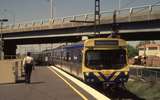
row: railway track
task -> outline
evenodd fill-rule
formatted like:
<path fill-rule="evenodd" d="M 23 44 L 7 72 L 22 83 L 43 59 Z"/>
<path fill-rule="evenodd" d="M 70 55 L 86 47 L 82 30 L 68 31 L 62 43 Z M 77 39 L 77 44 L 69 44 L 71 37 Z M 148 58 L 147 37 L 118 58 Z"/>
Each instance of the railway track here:
<path fill-rule="evenodd" d="M 91 86 L 100 92 L 108 97 L 112 100 L 145 100 L 145 99 L 138 96 L 130 91 L 126 88 L 122 88 L 118 87 L 114 88 L 107 88 L 103 89 L 105 88 L 98 86 Z"/>

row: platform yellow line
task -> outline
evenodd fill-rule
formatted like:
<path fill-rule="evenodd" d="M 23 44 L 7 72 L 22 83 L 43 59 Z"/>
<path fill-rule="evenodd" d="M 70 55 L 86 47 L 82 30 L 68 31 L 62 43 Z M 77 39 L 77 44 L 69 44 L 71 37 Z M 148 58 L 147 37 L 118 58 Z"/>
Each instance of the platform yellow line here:
<path fill-rule="evenodd" d="M 70 87 L 79 95 L 84 99 L 82 100 L 88 100 L 88 98 L 86 97 L 75 88 L 66 80 L 62 77 L 55 71 L 51 68 L 49 66 L 49 69 L 53 72 L 59 77 Z"/>
<path fill-rule="evenodd" d="M 104 95 L 93 88 L 85 84 L 79 80 L 75 78 L 61 70 L 53 66 L 50 66 L 51 68 L 60 73 L 65 77 L 67 78 L 76 84 L 84 90 L 91 95 L 97 100 L 111 100 L 109 98 Z"/>

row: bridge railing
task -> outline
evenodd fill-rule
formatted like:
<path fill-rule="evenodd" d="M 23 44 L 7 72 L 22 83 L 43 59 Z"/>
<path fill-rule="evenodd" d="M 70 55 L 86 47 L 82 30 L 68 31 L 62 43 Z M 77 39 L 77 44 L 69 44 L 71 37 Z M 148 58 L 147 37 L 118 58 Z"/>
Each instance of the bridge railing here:
<path fill-rule="evenodd" d="M 30 22 L 28 23 L 20 24 L 5 26 L 2 30 L 3 33 L 17 32 L 24 31 L 31 31 L 38 30 L 51 29 L 64 28 L 73 27 L 89 25 L 91 25 L 94 23 L 80 23 L 70 22 L 71 20 L 86 21 L 94 21 L 94 14 L 90 13 L 91 14 L 86 14 L 74 16 L 70 16 L 62 18 L 56 19 L 48 19 L 37 21 Z M 118 23 L 123 22 L 131 22 L 140 21 L 149 20 L 160 19 L 160 5 L 146 5 L 144 6 L 137 7 L 131 8 L 127 8 L 119 10 L 116 11 L 117 17 L 117 21 Z M 101 17 L 100 22 L 102 24 L 109 24 L 113 22 L 113 12 L 115 11 L 104 11 L 100 13 Z"/>

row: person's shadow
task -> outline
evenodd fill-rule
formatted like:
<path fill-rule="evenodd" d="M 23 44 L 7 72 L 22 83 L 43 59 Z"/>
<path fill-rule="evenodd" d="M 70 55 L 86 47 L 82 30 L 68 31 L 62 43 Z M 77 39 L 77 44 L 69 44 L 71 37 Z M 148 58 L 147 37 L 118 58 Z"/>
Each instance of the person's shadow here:
<path fill-rule="evenodd" d="M 29 84 L 41 84 L 46 83 L 42 81 L 38 81 L 36 82 L 32 82 Z"/>
<path fill-rule="evenodd" d="M 34 81 L 32 82 L 31 80 L 30 84 L 42 84 L 46 82 L 40 81 Z M 16 83 L 17 84 L 25 83 L 25 80 L 17 80 Z"/>

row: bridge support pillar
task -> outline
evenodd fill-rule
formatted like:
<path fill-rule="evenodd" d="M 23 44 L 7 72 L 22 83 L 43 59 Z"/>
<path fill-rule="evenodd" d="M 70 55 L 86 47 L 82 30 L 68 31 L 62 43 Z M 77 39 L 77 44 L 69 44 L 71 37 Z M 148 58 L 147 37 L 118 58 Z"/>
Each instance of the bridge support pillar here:
<path fill-rule="evenodd" d="M 4 44 L 4 51 L 3 49 L 4 53 L 4 59 L 12 59 L 16 58 L 16 50 L 17 48 L 16 43 L 15 43 L 12 41 L 5 41 Z"/>

